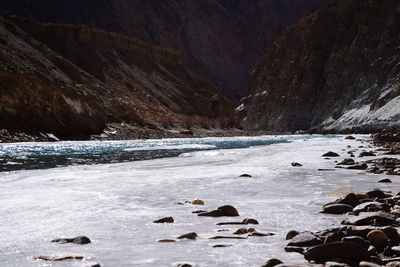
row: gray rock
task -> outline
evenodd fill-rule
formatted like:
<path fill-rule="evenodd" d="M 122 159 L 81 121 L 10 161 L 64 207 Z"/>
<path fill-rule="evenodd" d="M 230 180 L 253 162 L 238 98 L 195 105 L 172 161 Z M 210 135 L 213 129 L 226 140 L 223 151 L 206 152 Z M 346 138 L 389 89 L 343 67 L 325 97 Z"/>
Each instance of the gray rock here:
<path fill-rule="evenodd" d="M 358 215 L 357 216 L 353 216 L 344 221 L 343 223 L 347 225 L 379 225 L 377 226 L 392 225 L 395 221 L 395 216 L 392 215 L 388 213 L 380 211 L 376 212 L 362 212 Z"/>
<path fill-rule="evenodd" d="M 155 223 L 173 223 L 174 221 L 173 217 L 166 217 L 153 221 Z"/>
<path fill-rule="evenodd" d="M 51 242 L 62 244 L 68 243 L 81 244 L 79 245 L 87 244 L 91 243 L 90 239 L 88 237 L 84 236 L 78 236 L 74 238 L 61 238 L 52 240 Z"/>
<path fill-rule="evenodd" d="M 296 236 L 291 239 L 291 243 L 290 241 L 287 246 L 291 246 L 304 247 L 312 246 L 320 244 L 324 243 L 323 242 L 323 240 L 318 237 L 314 235 L 310 232 L 304 232 Z"/>
<path fill-rule="evenodd" d="M 379 202 L 366 202 L 356 206 L 353 210 L 353 212 L 357 215 L 362 212 L 365 212 L 369 210 L 370 209 L 383 210 L 387 205 L 384 204 Z"/>
<path fill-rule="evenodd" d="M 304 253 L 304 249 L 303 247 L 291 246 L 287 246 L 283 249 L 287 252 L 294 252 L 302 254 Z"/>

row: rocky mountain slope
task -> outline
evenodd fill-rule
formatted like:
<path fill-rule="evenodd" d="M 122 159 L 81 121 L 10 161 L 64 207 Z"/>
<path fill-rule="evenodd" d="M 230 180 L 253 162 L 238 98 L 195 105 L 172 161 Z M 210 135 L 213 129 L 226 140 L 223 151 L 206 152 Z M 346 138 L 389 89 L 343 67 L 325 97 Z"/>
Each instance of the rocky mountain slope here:
<path fill-rule="evenodd" d="M 270 48 L 251 79 L 249 87 L 249 96 L 244 99 L 238 109 L 244 118 L 246 128 L 285 131 L 305 130 L 310 129 L 328 131 L 358 131 L 362 132 L 377 131 L 384 128 L 398 128 L 400 124 L 400 2 L 396 0 L 375 1 L 355 0 L 335 0 L 327 7 L 310 16 L 303 19 L 285 31 Z"/>
<path fill-rule="evenodd" d="M 184 64 L 190 69 L 223 89 L 223 93 L 237 103 L 240 98 L 244 96 L 250 74 L 269 46 L 282 31 L 285 27 L 294 23 L 303 17 L 326 5 L 330 0 L 202 0 L 165 0 L 161 1 L 157 0 L 55 0 L 51 1 L 43 0 L 1 0 L 0 5 L 0 10 L 24 17 L 36 18 L 41 21 L 74 24 L 82 24 L 115 32 L 132 35 L 153 44 L 172 48 L 181 52 Z"/>
<path fill-rule="evenodd" d="M 219 89 L 186 69 L 181 62 L 179 51 L 158 47 L 132 37 L 87 27 L 57 24 L 43 24 L 33 20 L 0 16 L 0 128 L 30 132 L 51 132 L 62 138 L 86 138 L 91 134 L 100 133 L 107 122 L 119 122 L 124 121 L 141 125 L 159 122 L 164 115 L 179 120 L 185 115 L 195 115 L 210 118 L 233 116 L 233 108 L 232 103 L 219 95 Z"/>

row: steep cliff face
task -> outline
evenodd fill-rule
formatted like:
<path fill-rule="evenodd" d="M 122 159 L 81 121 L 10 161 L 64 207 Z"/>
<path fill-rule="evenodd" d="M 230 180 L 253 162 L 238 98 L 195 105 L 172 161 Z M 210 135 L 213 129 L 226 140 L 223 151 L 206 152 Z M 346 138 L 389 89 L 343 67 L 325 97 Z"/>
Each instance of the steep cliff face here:
<path fill-rule="evenodd" d="M 400 2 L 395 0 L 378 1 L 352 0 L 336 0 L 327 7 L 308 17 L 286 30 L 271 47 L 253 75 L 249 87 L 249 96 L 242 100 L 242 105 L 237 109 L 245 118 L 244 122 L 248 129 L 263 129 L 285 131 L 312 129 L 346 131 L 374 131 L 384 128 L 399 127 L 400 119 Z"/>
<path fill-rule="evenodd" d="M 50 1 L 44 0 L 1 0 L 0 9 L 11 14 L 38 19 L 44 22 L 53 22 L 75 24 L 82 24 L 115 32 L 131 35 L 154 44 L 172 48 L 180 51 L 185 66 L 223 89 L 223 94 L 229 97 L 236 102 L 245 95 L 245 91 L 250 74 L 271 43 L 285 27 L 294 23 L 302 17 L 327 4 L 331 0 L 227 0 L 165 0 L 161 1 L 157 0 L 57 0 Z"/>
<path fill-rule="evenodd" d="M 78 26 L 54 24 L 43 24 L 36 21 L 14 17 L 0 17 L 0 81 L 1 85 L 0 106 L 0 128 L 5 128 L 30 132 L 52 132 L 62 137 L 72 138 L 100 132 L 107 122 L 155 123 L 165 116 L 178 117 L 183 114 L 203 116 L 209 118 L 216 118 L 222 116 L 232 116 L 233 106 L 229 101 L 219 96 L 219 90 L 210 83 L 200 78 L 185 68 L 177 51 L 158 47 L 128 36 L 89 28 L 85 26 Z"/>

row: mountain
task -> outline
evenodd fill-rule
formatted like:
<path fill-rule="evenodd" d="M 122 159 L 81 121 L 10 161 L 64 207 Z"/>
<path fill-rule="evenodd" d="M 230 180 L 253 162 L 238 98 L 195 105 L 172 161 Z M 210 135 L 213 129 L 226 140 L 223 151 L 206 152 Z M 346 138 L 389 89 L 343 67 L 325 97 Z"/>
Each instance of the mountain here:
<path fill-rule="evenodd" d="M 399 128 L 400 118 L 400 2 L 396 0 L 375 1 L 355 0 L 335 0 L 330 5 L 307 17 L 302 19 L 296 24 L 286 29 L 270 48 L 252 76 L 249 86 L 249 94 L 242 102 L 238 109 L 245 123 L 246 129 L 259 129 L 281 131 L 311 130 L 324 131 L 348 131 L 363 132 L 378 131 L 385 128 Z"/>
<path fill-rule="evenodd" d="M 16 15 L 37 19 L 43 22 L 74 24 L 82 24 L 111 31 L 130 35 L 156 45 L 172 48 L 180 51 L 184 65 L 201 76 L 223 89 L 223 94 L 238 103 L 239 99 L 245 95 L 248 81 L 251 72 L 265 53 L 267 48 L 283 30 L 287 26 L 296 22 L 301 18 L 312 13 L 321 7 L 326 5 L 330 0 L 183 0 L 72 0 L 17 0 L 1 0 L 0 5 L 0 10 Z"/>
<path fill-rule="evenodd" d="M 17 17 L 0 16 L 0 128 L 25 131 L 29 133 L 50 132 L 62 138 L 86 138 L 91 134 L 100 133 L 108 122 L 126 122 L 144 125 L 158 123 L 166 116 L 179 122 L 187 115 L 204 117 L 208 119 L 233 116 L 233 106 L 230 101 L 220 96 L 218 88 L 185 68 L 178 51 L 172 49 L 159 47 L 126 35 L 108 32 L 104 30 L 89 28 L 83 25 L 43 24 L 31 19 L 24 19 Z"/>

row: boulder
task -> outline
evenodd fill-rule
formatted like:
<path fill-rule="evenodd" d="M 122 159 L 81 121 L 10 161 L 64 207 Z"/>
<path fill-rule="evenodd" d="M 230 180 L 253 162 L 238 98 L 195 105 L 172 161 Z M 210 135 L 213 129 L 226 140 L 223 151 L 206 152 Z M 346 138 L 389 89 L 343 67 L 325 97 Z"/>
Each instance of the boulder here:
<path fill-rule="evenodd" d="M 287 246 L 292 246 L 305 247 L 317 245 L 323 243 L 323 240 L 310 232 L 304 232 L 302 233 L 297 235 L 291 239 L 291 243 L 290 241 Z"/>
<path fill-rule="evenodd" d="M 291 166 L 296 167 L 300 167 L 304 165 L 301 164 L 296 162 L 292 162 L 291 165 Z"/>
<path fill-rule="evenodd" d="M 204 202 L 203 201 L 199 199 L 194 199 L 196 200 L 191 200 L 185 201 L 185 203 L 195 205 L 204 205 Z"/>
<path fill-rule="evenodd" d="M 370 258 L 369 252 L 364 248 L 357 244 L 345 242 L 334 242 L 315 246 L 307 250 L 304 255 L 305 259 L 309 261 L 314 261 L 318 263 L 324 263 L 336 259 L 340 259 L 344 262 L 350 265 L 357 264 L 362 261 L 368 261 Z"/>
<path fill-rule="evenodd" d="M 378 189 L 375 189 L 366 193 L 368 196 L 369 197 L 373 199 L 376 198 L 386 198 L 387 196 L 382 190 Z"/>
<path fill-rule="evenodd" d="M 282 263 L 283 262 L 278 259 L 273 258 L 273 259 L 268 260 L 264 265 L 261 266 L 264 267 L 273 267 L 277 265 Z"/>
<path fill-rule="evenodd" d="M 178 239 L 189 239 L 193 240 L 197 238 L 198 236 L 195 232 L 191 232 L 186 234 L 185 234 L 178 237 Z"/>
<path fill-rule="evenodd" d="M 322 211 L 321 212 L 321 213 L 336 214 L 342 214 L 350 212 L 353 210 L 353 207 L 349 205 L 345 204 L 331 204 L 324 206 Z"/>
<path fill-rule="evenodd" d="M 387 236 L 383 231 L 379 230 L 372 230 L 367 234 L 367 238 L 370 243 L 376 248 L 380 250 L 384 250 L 383 249 L 389 242 L 389 240 Z"/>
<path fill-rule="evenodd" d="M 349 193 L 342 199 L 337 202 L 341 204 L 346 204 L 351 206 L 353 207 L 357 206 L 360 202 L 359 198 L 353 193 Z"/>
<path fill-rule="evenodd" d="M 334 152 L 330 151 L 322 155 L 322 157 L 339 157 L 339 154 L 338 154 Z"/>
<path fill-rule="evenodd" d="M 61 238 L 52 240 L 51 242 L 62 244 L 69 243 L 79 244 L 82 245 L 91 243 L 90 239 L 88 237 L 84 236 L 78 236 L 74 238 Z"/>
<path fill-rule="evenodd" d="M 357 215 L 362 212 L 371 211 L 388 210 L 387 205 L 379 202 L 374 202 L 374 201 L 372 202 L 366 202 L 356 206 L 355 208 L 354 206 L 353 212 Z"/>
<path fill-rule="evenodd" d="M 351 140 L 355 140 L 356 138 L 352 136 L 347 136 L 343 139 Z"/>
<path fill-rule="evenodd" d="M 390 243 L 393 247 L 400 244 L 400 236 L 396 228 L 389 226 L 384 227 L 364 226 L 348 226 L 346 230 L 346 235 L 355 235 L 360 236 L 364 238 L 367 238 L 368 233 L 374 230 L 380 230 L 384 232 L 388 237 L 390 239 Z"/>
<path fill-rule="evenodd" d="M 223 244 L 216 244 L 218 245 L 214 245 L 213 248 L 214 248 L 229 247 L 233 245 Z"/>
<path fill-rule="evenodd" d="M 242 174 L 238 177 L 248 177 L 250 178 L 253 177 L 249 174 Z"/>
<path fill-rule="evenodd" d="M 359 245 L 363 247 L 368 250 L 368 249 L 370 246 L 370 242 L 362 237 L 358 236 L 347 236 L 342 238 L 342 242 L 354 243 Z"/>
<path fill-rule="evenodd" d="M 256 231 L 254 231 L 250 233 L 249 236 L 256 236 L 260 237 L 267 236 L 272 236 L 276 234 L 272 233 L 263 233 Z"/>
<path fill-rule="evenodd" d="M 192 267 L 192 265 L 187 263 L 179 263 L 174 266 L 176 267 Z"/>
<path fill-rule="evenodd" d="M 368 165 L 366 164 L 358 164 L 356 165 L 347 167 L 346 169 L 362 170 L 364 170 L 368 168 Z"/>
<path fill-rule="evenodd" d="M 257 220 L 249 218 L 245 218 L 242 222 L 246 224 L 259 224 L 259 222 Z"/>
<path fill-rule="evenodd" d="M 377 156 L 373 153 L 375 152 L 369 151 L 370 152 L 364 151 L 360 153 L 359 156 L 359 157 L 372 156 Z"/>
<path fill-rule="evenodd" d="M 337 164 L 340 165 L 354 165 L 355 163 L 355 161 L 354 160 L 350 158 L 345 158 L 347 159 L 343 159 L 340 163 Z"/>
<path fill-rule="evenodd" d="M 203 216 L 216 217 L 229 216 L 233 217 L 234 216 L 239 216 L 239 214 L 235 207 L 229 205 L 225 205 L 217 208 L 219 209 L 208 212 L 199 213 L 198 216 Z"/>
<path fill-rule="evenodd" d="M 289 240 L 300 234 L 301 233 L 295 230 L 290 230 L 286 235 L 286 240 Z"/>
<path fill-rule="evenodd" d="M 382 179 L 377 182 L 381 183 L 392 183 L 392 181 L 390 179 L 386 178 L 384 179 Z"/>
<path fill-rule="evenodd" d="M 374 225 L 379 226 L 390 225 L 394 224 L 395 220 L 394 216 L 386 212 L 379 211 L 377 212 L 362 212 L 358 215 L 357 216 L 353 216 L 344 221 L 343 223 L 347 225 Z"/>
<path fill-rule="evenodd" d="M 240 228 L 236 229 L 233 233 L 234 234 L 246 234 L 250 232 L 254 232 L 256 230 L 253 228 L 248 228 L 250 229 L 244 228 Z"/>
<path fill-rule="evenodd" d="M 174 221 L 173 217 L 166 217 L 153 221 L 155 223 L 173 223 Z"/>
<path fill-rule="evenodd" d="M 294 252 L 302 254 L 304 253 L 304 249 L 303 247 L 291 246 L 287 246 L 283 249 L 287 252 Z"/>

